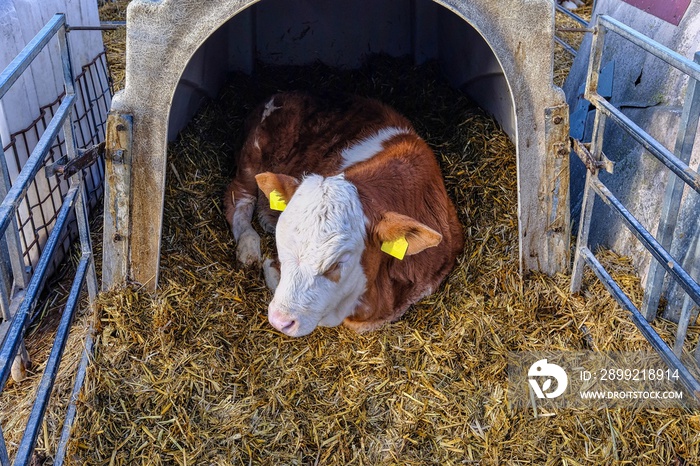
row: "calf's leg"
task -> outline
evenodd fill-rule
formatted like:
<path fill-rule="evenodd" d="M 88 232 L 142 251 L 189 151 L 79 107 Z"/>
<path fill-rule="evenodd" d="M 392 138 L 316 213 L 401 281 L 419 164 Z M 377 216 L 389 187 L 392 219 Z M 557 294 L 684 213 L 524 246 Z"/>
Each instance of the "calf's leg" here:
<path fill-rule="evenodd" d="M 260 248 L 260 237 L 252 226 L 252 220 L 258 197 L 258 189 L 255 177 L 260 158 L 260 149 L 255 140 L 255 135 L 251 134 L 243 147 L 238 162 L 237 174 L 229 185 L 224 196 L 225 215 L 230 225 L 236 244 L 236 254 L 238 261 L 245 265 L 260 264 L 262 260 Z"/>

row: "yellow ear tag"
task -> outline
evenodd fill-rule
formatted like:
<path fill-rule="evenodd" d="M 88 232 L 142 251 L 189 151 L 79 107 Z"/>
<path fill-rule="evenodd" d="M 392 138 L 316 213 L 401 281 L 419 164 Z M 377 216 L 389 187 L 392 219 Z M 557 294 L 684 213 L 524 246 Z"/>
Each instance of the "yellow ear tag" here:
<path fill-rule="evenodd" d="M 382 243 L 380 250 L 402 261 L 408 248 L 408 243 L 404 236 L 393 241 L 386 241 Z"/>
<path fill-rule="evenodd" d="M 270 204 L 270 209 L 278 211 L 284 211 L 287 205 L 286 201 L 282 197 L 280 192 L 276 190 L 271 191 L 269 196 Z"/>

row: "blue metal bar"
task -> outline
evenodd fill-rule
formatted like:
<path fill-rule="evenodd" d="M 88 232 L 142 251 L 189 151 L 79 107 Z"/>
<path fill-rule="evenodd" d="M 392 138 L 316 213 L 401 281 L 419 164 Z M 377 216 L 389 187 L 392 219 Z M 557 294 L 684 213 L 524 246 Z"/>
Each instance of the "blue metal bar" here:
<path fill-rule="evenodd" d="M 56 32 L 65 25 L 65 15 L 61 13 L 55 15 L 24 48 L 10 64 L 5 69 L 0 76 L 0 98 L 4 96 L 9 89 L 16 81 L 31 63 L 34 59 L 49 42 Z"/>
<path fill-rule="evenodd" d="M 584 261 L 579 252 L 580 248 L 588 245 L 590 229 L 592 221 L 592 214 L 596 196 L 591 187 L 591 180 L 597 176 L 598 168 L 587 169 L 578 233 L 571 278 L 570 291 L 575 294 L 580 290 L 583 278 Z M 601 112 L 596 112 L 595 115 L 591 146 L 591 155 L 594 163 L 602 160 L 602 150 L 604 131 L 607 119 L 606 115 Z M 597 41 L 602 40 L 600 36 L 594 36 L 592 50 L 596 50 L 595 45 Z M 592 57 L 590 61 L 594 61 Z"/>
<path fill-rule="evenodd" d="M 43 375 L 37 390 L 37 396 L 30 413 L 26 428 L 15 457 L 15 463 L 20 465 L 29 464 L 35 444 L 49 400 L 65 347 L 76 311 L 79 307 L 80 297 L 91 257 L 83 255 L 79 263 L 74 280 L 59 324 L 50 355 L 47 360 Z"/>
<path fill-rule="evenodd" d="M 609 206 L 613 207 L 613 211 L 617 212 L 624 221 L 630 230 L 642 243 L 668 272 L 674 277 L 693 300 L 700 306 L 700 286 L 682 267 L 658 242 L 621 203 L 609 190 L 601 181 L 596 178 L 591 180 L 591 185 L 596 192 Z"/>
<path fill-rule="evenodd" d="M 22 290 L 26 287 L 27 276 L 20 242 L 18 226 L 7 230 L 5 235 L 0 234 L 0 242 L 4 242 L 0 256 L 2 271 L 1 283 L 2 293 L 3 317 L 9 320 L 9 302 L 12 295 L 13 287 L 12 279 L 14 279 L 15 285 Z M 2 139 L 0 137 L 0 198 L 4 199 L 9 191 L 12 183 L 10 177 L 6 157 L 3 146 Z M 12 277 L 10 274 L 10 269 L 12 272 Z"/>
<path fill-rule="evenodd" d="M 73 389 L 65 417 L 61 437 L 59 441 L 57 451 L 54 460 L 54 466 L 62 466 L 64 462 L 68 443 L 77 411 L 77 406 L 76 404 L 86 376 L 87 368 L 91 358 L 94 341 L 94 327 L 91 325 L 86 336 L 85 347 L 83 351 L 80 363 L 77 371 Z"/>
<path fill-rule="evenodd" d="M 604 98 L 596 93 L 589 100 L 601 111 L 609 117 L 675 174 L 693 189 L 700 194 L 700 175 L 691 168 L 631 120 Z"/>
<path fill-rule="evenodd" d="M 642 34 L 617 20 L 607 15 L 602 15 L 598 17 L 598 24 L 603 26 L 609 30 L 616 33 L 636 45 L 655 56 L 688 75 L 696 80 L 700 80 L 700 66 L 680 54 Z"/>
<path fill-rule="evenodd" d="M 2 426 L 0 426 L 0 466 L 10 466 L 10 462 L 5 441 L 4 434 L 2 430 Z"/>
<path fill-rule="evenodd" d="M 31 155 L 25 164 L 15 182 L 0 206 L 0 234 L 4 233 L 14 218 L 14 214 L 17 207 L 26 193 L 27 189 L 41 167 L 43 162 L 60 130 L 63 123 L 70 114 L 76 97 L 72 95 L 64 98 L 56 113 L 50 122 L 33 151 Z"/>
<path fill-rule="evenodd" d="M 12 278 L 10 274 L 11 264 L 12 261 L 9 256 L 9 252 L 3 243 L 8 241 L 0 235 L 0 308 L 2 319 L 8 321 L 13 317 L 10 310 L 10 297 L 12 294 Z M 0 157 L 2 157 L 1 152 Z"/>
<path fill-rule="evenodd" d="M 70 53 L 65 28 L 61 28 L 57 31 L 57 35 L 59 43 L 59 50 L 61 58 L 64 82 L 65 90 L 67 95 L 75 95 L 75 90 L 74 75 L 72 69 L 72 64 L 70 58 Z M 69 146 L 68 142 L 66 146 Z"/>
<path fill-rule="evenodd" d="M 99 25 L 93 26 L 67 26 L 68 32 L 73 31 L 96 31 L 116 30 L 121 28 L 126 27 L 126 21 L 101 21 Z"/>
<path fill-rule="evenodd" d="M 572 269 L 572 276 L 570 286 L 570 293 L 578 293 L 581 288 L 583 280 L 584 262 L 579 251 L 588 244 L 593 209 L 596 197 L 591 187 L 591 179 L 595 174 L 587 170 L 581 210 L 577 240 Z M 601 114 L 596 114 L 596 118 Z"/>
<path fill-rule="evenodd" d="M 23 300 L 13 320 L 10 328 L 0 348 L 0 388 L 4 387 L 10 374 L 11 366 L 24 332 L 25 325 L 35 305 L 44 283 L 47 272 L 67 221 L 75 202 L 80 186 L 72 186 L 65 197 L 53 228 L 45 245 L 44 251 L 40 257 L 36 270 L 29 283 Z"/>
<path fill-rule="evenodd" d="M 691 308 L 690 301 L 685 297 L 681 310 L 681 314 L 679 318 L 676 334 L 676 338 L 673 350 L 676 355 L 680 357 L 685 340 L 691 317 Z"/>
<path fill-rule="evenodd" d="M 584 262 L 579 251 L 588 244 L 592 216 L 596 195 L 591 191 L 590 181 L 592 177 L 597 176 L 598 169 L 587 165 L 586 179 L 584 193 L 574 258 L 570 288 L 570 293 L 576 293 L 580 290 L 583 278 Z M 597 27 L 592 37 L 584 97 L 590 101 L 589 94 L 597 93 L 598 84 L 602 58 L 602 53 L 606 32 L 605 28 Z M 607 119 L 606 114 L 596 110 L 590 150 L 593 164 L 602 160 L 602 151 L 604 132 Z"/>
<path fill-rule="evenodd" d="M 559 45 L 567 52 L 571 55 L 575 57 L 577 54 L 577 50 L 575 49 L 559 37 L 555 36 L 554 38 L 555 42 Z"/>
<path fill-rule="evenodd" d="M 605 43 L 606 29 L 598 26 L 594 30 L 590 50 L 590 54 L 588 62 L 586 84 L 584 94 L 585 99 L 591 101 L 590 96 L 597 92 L 600 74 L 602 67 L 602 57 L 603 47 Z"/>
<path fill-rule="evenodd" d="M 81 187 L 76 200 L 76 216 L 78 227 L 82 254 L 92 257 L 92 250 L 87 209 L 85 202 L 85 194 L 82 171 L 79 171 L 71 177 L 71 183 Z M 75 86 L 70 55 L 70 50 L 69 43 L 66 36 L 66 30 L 63 28 L 58 31 L 59 47 L 63 66 L 64 84 L 67 96 L 75 97 Z M 66 144 L 66 152 L 69 160 L 75 159 L 77 152 L 73 127 L 70 118 L 65 120 L 63 127 Z M 87 286 L 91 305 L 96 297 L 98 287 L 94 262 L 90 262 L 89 271 L 87 278 Z"/>
<path fill-rule="evenodd" d="M 629 298 L 608 273 L 587 247 L 583 247 L 580 251 L 586 262 L 591 268 L 606 288 L 621 306 L 630 312 L 631 319 L 643 335 L 666 363 L 669 367 L 678 370 L 679 377 L 683 384 L 691 393 L 696 399 L 700 400 L 700 384 L 668 346 L 639 311 Z"/>

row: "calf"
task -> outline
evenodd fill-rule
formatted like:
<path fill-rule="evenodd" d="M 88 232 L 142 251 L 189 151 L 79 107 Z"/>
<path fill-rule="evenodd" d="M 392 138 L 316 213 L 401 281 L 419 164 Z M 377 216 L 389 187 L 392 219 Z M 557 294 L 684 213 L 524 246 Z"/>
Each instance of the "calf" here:
<path fill-rule="evenodd" d="M 463 246 L 463 234 L 454 206 L 447 195 L 435 156 L 406 118 L 376 100 L 347 95 L 325 100 L 301 92 L 279 93 L 256 108 L 246 123 L 246 138 L 237 162 L 237 171 L 224 196 L 226 216 L 232 228 L 238 260 L 245 264 L 262 263 L 266 281 L 274 294 L 268 310 L 268 321 L 278 330 L 290 336 L 306 336 L 318 326 L 345 325 L 359 332 L 371 330 L 400 317 L 411 304 L 434 292 L 453 266 Z M 250 224 L 256 207 L 262 228 L 276 234 L 278 261 L 262 260 L 259 236 Z"/>
<path fill-rule="evenodd" d="M 583 0 L 557 0 L 557 3 L 567 9 L 573 11 L 580 7 L 585 6 L 585 4 Z"/>

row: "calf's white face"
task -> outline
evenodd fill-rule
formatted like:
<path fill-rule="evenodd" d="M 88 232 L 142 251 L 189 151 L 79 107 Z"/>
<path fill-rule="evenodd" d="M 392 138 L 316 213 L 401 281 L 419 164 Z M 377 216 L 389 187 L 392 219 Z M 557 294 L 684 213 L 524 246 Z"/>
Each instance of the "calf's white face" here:
<path fill-rule="evenodd" d="M 256 176 L 257 183 L 268 198 L 274 190 L 286 205 L 279 218 L 276 229 L 276 238 L 280 267 L 280 280 L 268 309 L 268 319 L 274 327 L 287 335 L 297 337 L 311 333 L 318 326 L 338 326 L 354 311 L 359 299 L 365 291 L 367 280 L 360 262 L 365 248 L 366 227 L 365 218 L 356 188 L 341 175 L 325 178 L 319 175 L 309 175 L 300 182 L 290 176 L 265 173 Z"/>

